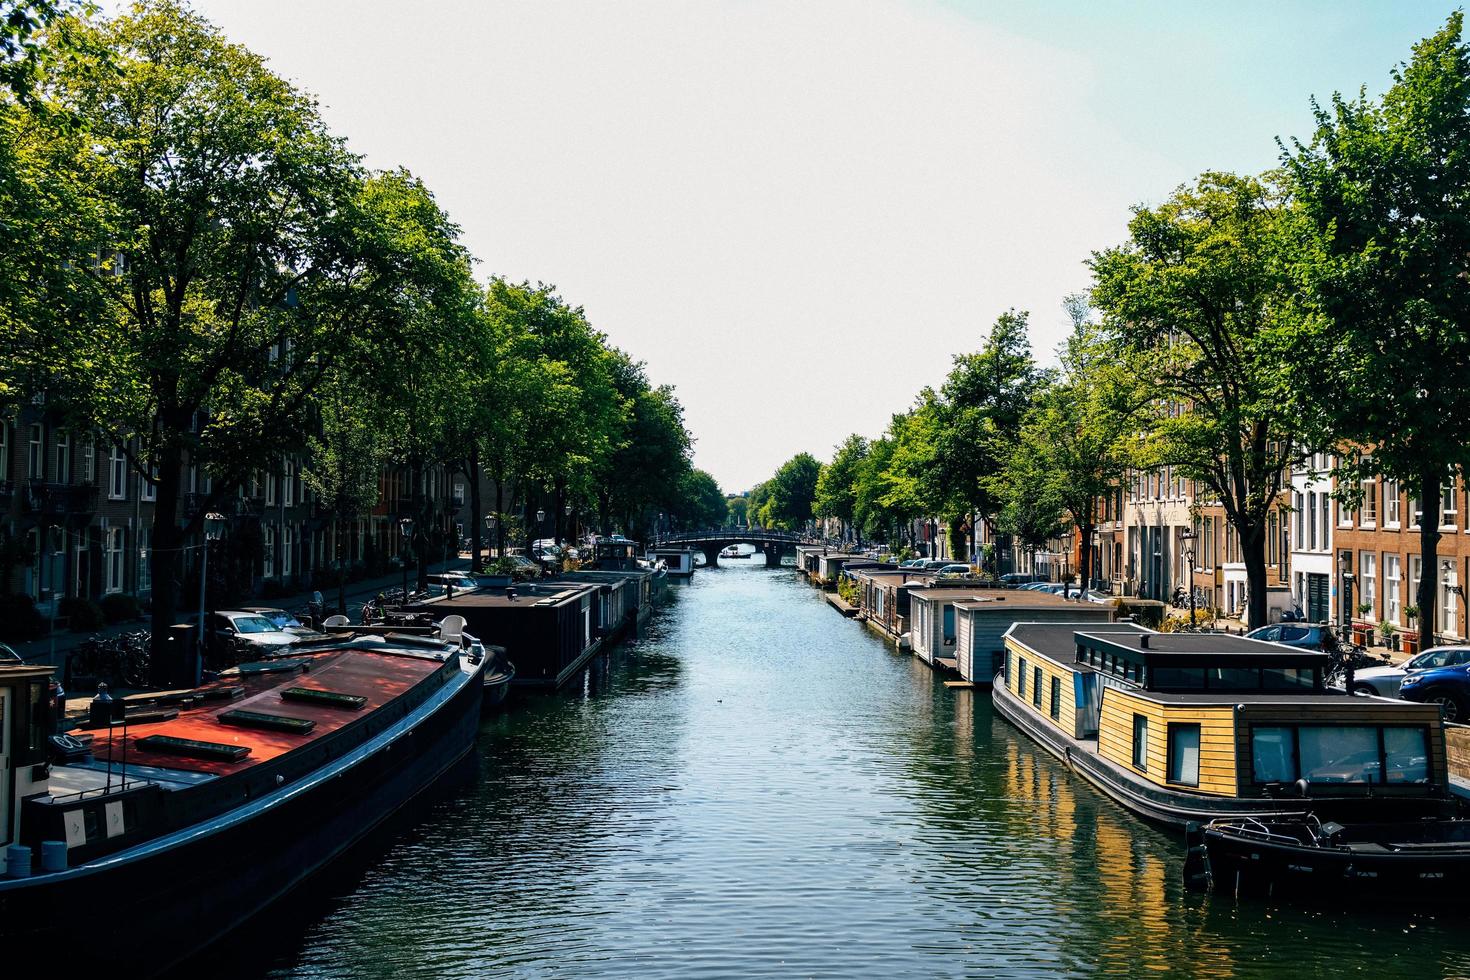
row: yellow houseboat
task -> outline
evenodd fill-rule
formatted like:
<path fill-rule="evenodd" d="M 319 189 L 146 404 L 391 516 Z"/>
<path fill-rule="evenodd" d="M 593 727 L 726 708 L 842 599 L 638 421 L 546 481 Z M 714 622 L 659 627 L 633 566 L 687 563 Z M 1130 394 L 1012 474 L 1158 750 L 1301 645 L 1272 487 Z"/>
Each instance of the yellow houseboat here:
<path fill-rule="evenodd" d="M 993 685 L 993 704 L 1007 719 L 1108 795 L 1147 818 L 1173 825 L 1233 816 L 1273 817 L 1311 812 L 1321 817 L 1411 818 L 1452 808 L 1439 706 L 1349 695 L 1324 685 L 1328 655 L 1224 634 L 1159 634 L 1130 623 L 1015 623 L 1006 634 L 1004 682 Z"/>

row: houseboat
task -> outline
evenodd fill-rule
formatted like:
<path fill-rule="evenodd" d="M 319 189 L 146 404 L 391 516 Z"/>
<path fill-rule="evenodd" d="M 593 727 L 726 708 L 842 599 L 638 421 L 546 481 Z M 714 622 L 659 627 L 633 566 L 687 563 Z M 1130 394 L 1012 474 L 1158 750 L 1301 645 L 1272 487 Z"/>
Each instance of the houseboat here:
<path fill-rule="evenodd" d="M 464 617 L 466 631 L 504 648 L 516 668 L 513 684 L 518 687 L 559 687 L 574 677 L 603 645 L 597 629 L 601 616 L 600 584 L 550 581 L 521 583 L 499 588 L 486 586 L 470 592 L 432 598 L 404 607 L 409 612 L 427 613 L 437 622 L 452 614 Z"/>
<path fill-rule="evenodd" d="M 954 600 L 953 640 L 958 673 L 962 679 L 980 687 L 989 687 L 1002 671 L 1005 658 L 1005 634 L 1015 622 L 1111 623 L 1118 616 L 1114 605 L 1069 600 L 1053 593 L 1027 590 L 992 589 L 974 593 L 971 597 Z"/>
<path fill-rule="evenodd" d="M 1399 819 L 1437 814 L 1451 806 L 1444 737 L 1438 706 L 1350 695 L 1324 685 L 1327 654 L 1221 634 L 1156 633 L 1131 624 L 1015 623 L 1007 633 L 1004 683 L 994 684 L 992 697 L 998 712 L 1106 794 L 1146 818 L 1176 826 L 1222 818 L 1278 819 L 1311 813 L 1320 820 Z"/>
<path fill-rule="evenodd" d="M 58 737 L 45 694 L 50 668 L 0 665 L 0 937 L 15 962 L 45 963 L 67 975 L 141 976 L 165 971 L 243 923 L 341 854 L 470 752 L 479 723 L 486 659 L 465 644 L 444 644 L 434 637 L 347 637 L 327 646 L 238 667 L 211 684 L 150 702 L 111 700 L 102 691 L 92 703 L 89 724 Z"/>
<path fill-rule="evenodd" d="M 807 578 L 812 578 L 817 574 L 820 558 L 826 549 L 822 546 L 804 545 L 797 545 L 794 550 L 795 554 L 795 566 L 798 573 Z"/>
<path fill-rule="evenodd" d="M 825 589 L 832 590 L 836 588 L 837 582 L 844 569 L 850 566 L 878 566 L 877 562 L 864 555 L 833 552 L 828 552 L 817 557 L 817 571 L 813 579 L 818 584 Z"/>
<path fill-rule="evenodd" d="M 858 585 L 859 619 L 890 642 L 899 645 L 908 642 L 903 639 L 908 632 L 912 593 L 916 590 L 926 588 L 935 581 L 934 573 L 902 568 L 886 564 L 851 571 L 851 576 Z"/>
<path fill-rule="evenodd" d="M 656 563 L 662 563 L 671 578 L 691 578 L 697 566 L 697 560 L 703 557 L 696 549 L 683 547 L 655 547 L 649 551 L 648 557 Z"/>
<path fill-rule="evenodd" d="M 640 604 L 639 583 L 630 573 L 619 572 L 576 571 L 564 573 L 549 580 L 545 584 L 565 583 L 572 586 L 593 585 L 598 591 L 593 632 L 606 643 L 612 642 L 628 630 L 635 628 L 638 621 Z"/>

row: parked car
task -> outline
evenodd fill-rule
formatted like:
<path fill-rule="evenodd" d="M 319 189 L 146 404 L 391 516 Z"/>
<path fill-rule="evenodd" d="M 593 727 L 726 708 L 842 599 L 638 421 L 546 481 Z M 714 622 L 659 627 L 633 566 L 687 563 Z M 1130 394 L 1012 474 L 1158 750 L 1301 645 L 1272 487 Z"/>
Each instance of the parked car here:
<path fill-rule="evenodd" d="M 476 587 L 476 582 L 473 576 L 465 571 L 447 571 L 429 575 L 427 579 L 430 586 L 436 586 L 443 590 L 447 590 L 451 586 L 457 591 L 472 589 Z"/>
<path fill-rule="evenodd" d="M 315 631 L 303 625 L 297 617 L 283 609 L 275 607 L 265 607 L 245 606 L 241 611 L 265 617 L 272 622 L 277 629 L 301 635 L 314 635 Z"/>
<path fill-rule="evenodd" d="M 1258 628 L 1246 634 L 1247 638 L 1305 649 L 1320 650 L 1328 649 L 1335 644 L 1330 628 L 1319 624 L 1315 625 L 1288 623 L 1279 623 Z"/>
<path fill-rule="evenodd" d="M 925 559 L 914 558 L 903 561 L 899 563 L 899 568 L 916 568 L 921 567 Z"/>
<path fill-rule="evenodd" d="M 1400 697 L 1405 700 L 1423 703 L 1436 703 L 1441 706 L 1444 720 L 1450 722 L 1465 722 L 1470 719 L 1470 665 L 1436 667 L 1411 673 L 1403 678 L 1400 685 Z"/>
<path fill-rule="evenodd" d="M 1003 587 L 1018 587 L 1039 582 L 1037 576 L 1031 573 L 1017 573 L 1013 572 L 1004 574 L 1000 576 L 999 581 Z"/>
<path fill-rule="evenodd" d="M 943 565 L 937 569 L 938 577 L 943 578 L 971 578 L 975 576 L 975 573 L 969 564 L 951 563 Z"/>
<path fill-rule="evenodd" d="M 1081 598 L 1089 602 L 1100 604 L 1107 604 L 1115 601 L 1116 597 L 1110 594 L 1088 589 L 1083 592 Z"/>
<path fill-rule="evenodd" d="M 1409 675 L 1442 667 L 1456 667 L 1470 665 L 1470 646 L 1442 646 L 1425 650 L 1399 665 L 1364 668 L 1354 672 L 1353 689 L 1355 693 L 1364 693 L 1387 697 L 1398 697 L 1402 683 Z"/>
<path fill-rule="evenodd" d="M 277 651 L 299 640 L 301 635 L 278 625 L 264 615 L 244 610 L 211 612 L 207 620 L 210 641 L 214 643 L 244 645 L 262 654 Z"/>

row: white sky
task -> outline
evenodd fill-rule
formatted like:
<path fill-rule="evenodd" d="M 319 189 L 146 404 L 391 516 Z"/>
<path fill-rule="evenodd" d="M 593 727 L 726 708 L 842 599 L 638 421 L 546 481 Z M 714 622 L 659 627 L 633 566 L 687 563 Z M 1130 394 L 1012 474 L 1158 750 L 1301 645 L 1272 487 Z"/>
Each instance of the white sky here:
<path fill-rule="evenodd" d="M 876 435 L 922 386 L 942 380 L 953 353 L 978 347 L 990 322 L 1009 306 L 1032 310 L 1033 345 L 1048 358 L 1063 330 L 1062 296 L 1086 287 L 1085 256 L 1122 238 L 1130 204 L 1159 197 L 1206 166 L 1259 169 L 1274 161 L 1273 129 L 1204 127 L 1190 118 L 1187 138 L 1171 139 L 1182 94 L 1209 98 L 1233 78 L 1260 88 L 1256 67 L 1173 57 L 1168 79 L 1135 69 L 1125 86 L 1102 84 L 1118 41 L 1071 34 L 1057 44 L 969 10 L 899 0 L 832 2 L 417 3 L 332 0 L 199 0 L 198 9 L 321 100 L 328 122 L 376 167 L 406 166 L 424 178 L 463 229 L 482 273 L 551 282 L 619 346 L 646 362 L 654 382 L 675 384 L 696 440 L 696 461 L 731 491 L 746 489 L 801 449 L 823 457 L 850 431 Z M 1387 37 L 1373 75 L 1349 76 L 1347 86 L 1382 79 L 1412 37 Z M 1304 126 L 1307 95 L 1344 83 L 1278 93 Z M 1169 103 L 1153 126 L 1148 93 Z M 1132 105 L 1128 125 L 1118 124 L 1120 92 Z"/>

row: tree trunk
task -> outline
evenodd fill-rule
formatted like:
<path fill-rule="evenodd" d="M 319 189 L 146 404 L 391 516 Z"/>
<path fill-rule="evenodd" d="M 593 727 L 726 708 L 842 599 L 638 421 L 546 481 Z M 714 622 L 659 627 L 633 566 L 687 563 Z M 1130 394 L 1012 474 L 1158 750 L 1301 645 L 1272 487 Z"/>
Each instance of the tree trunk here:
<path fill-rule="evenodd" d="M 468 477 L 470 488 L 471 522 L 472 528 L 471 535 L 472 547 L 471 572 L 477 572 L 481 569 L 482 526 L 482 509 L 480 489 L 480 475 L 479 452 L 477 440 L 471 442 L 467 463 Z"/>
<path fill-rule="evenodd" d="M 424 592 L 427 588 L 428 570 L 425 553 L 427 549 L 421 546 L 426 539 L 426 516 L 428 508 L 425 504 L 423 489 L 424 477 L 424 463 L 418 459 L 412 459 L 411 464 L 411 512 L 414 518 L 413 529 L 409 542 L 410 550 L 415 562 L 417 591 Z"/>
<path fill-rule="evenodd" d="M 339 516 L 333 516 L 332 530 L 338 582 L 337 595 L 337 614 L 346 615 L 347 611 L 345 596 L 345 578 L 343 566 L 343 555 L 341 522 Z"/>
<path fill-rule="evenodd" d="M 162 662 L 167 655 L 169 634 L 176 621 L 179 599 L 179 583 L 182 536 L 177 517 L 183 471 L 181 450 L 176 445 L 166 444 L 160 453 L 149 560 L 152 578 L 152 605 L 151 616 L 152 646 L 151 655 L 155 662 Z"/>
<path fill-rule="evenodd" d="M 1079 551 L 1079 567 L 1080 587 L 1083 591 L 1089 588 L 1092 575 L 1092 560 L 1091 543 L 1094 532 L 1094 527 L 1091 523 L 1078 524 L 1080 546 Z"/>
<path fill-rule="evenodd" d="M 1267 579 L 1265 527 L 1264 523 L 1255 523 L 1240 531 L 1239 537 L 1247 575 L 1247 628 L 1252 629 L 1265 625 L 1267 621 Z"/>
<path fill-rule="evenodd" d="M 1420 475 L 1418 491 L 1421 508 L 1420 537 L 1422 567 L 1418 593 L 1416 598 L 1419 608 L 1420 650 L 1437 644 L 1438 619 L 1437 614 L 1437 588 L 1439 577 L 1437 548 L 1441 536 L 1438 527 L 1441 519 L 1439 514 L 1441 474 L 1438 470 L 1429 467 Z"/>

